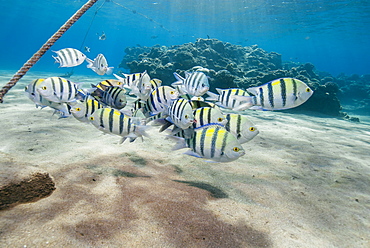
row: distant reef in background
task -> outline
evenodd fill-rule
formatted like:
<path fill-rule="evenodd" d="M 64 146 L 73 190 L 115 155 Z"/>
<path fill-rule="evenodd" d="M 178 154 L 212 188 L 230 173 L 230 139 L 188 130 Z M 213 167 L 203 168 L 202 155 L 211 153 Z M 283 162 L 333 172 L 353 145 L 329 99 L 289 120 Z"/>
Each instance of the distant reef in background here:
<path fill-rule="evenodd" d="M 165 85 L 169 85 L 175 81 L 173 71 L 183 75 L 185 71 L 201 70 L 207 74 L 210 78 L 211 91 L 215 92 L 215 88 L 246 88 L 263 84 L 275 79 L 283 77 L 294 77 L 307 83 L 316 93 L 304 104 L 293 111 L 307 110 L 338 117 L 343 117 L 357 122 L 358 118 L 350 118 L 346 113 L 342 112 L 341 102 L 351 105 L 353 110 L 370 111 L 370 75 L 357 75 L 347 76 L 343 74 L 334 77 L 328 73 L 316 71 L 314 65 L 310 63 L 302 64 L 291 62 L 282 62 L 281 54 L 274 52 L 267 52 L 255 45 L 245 47 L 214 39 L 203 39 L 199 38 L 193 43 L 189 43 L 167 47 L 158 45 L 151 47 L 128 47 L 124 50 L 126 54 L 118 67 L 129 69 L 133 73 L 147 71 L 151 77 L 161 79 Z"/>

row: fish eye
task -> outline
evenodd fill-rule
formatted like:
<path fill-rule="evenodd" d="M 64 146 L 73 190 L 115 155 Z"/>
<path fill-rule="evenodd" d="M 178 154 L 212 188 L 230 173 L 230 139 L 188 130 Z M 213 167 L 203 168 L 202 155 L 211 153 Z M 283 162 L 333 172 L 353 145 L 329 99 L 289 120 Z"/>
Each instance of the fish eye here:
<path fill-rule="evenodd" d="M 234 147 L 233 150 L 235 152 L 239 152 L 240 148 L 238 147 Z"/>
<path fill-rule="evenodd" d="M 254 130 L 255 132 L 255 128 L 254 127 L 250 127 L 249 130 L 253 132 Z"/>
<path fill-rule="evenodd" d="M 81 108 L 77 107 L 76 110 L 77 111 L 81 111 Z"/>
<path fill-rule="evenodd" d="M 306 88 L 306 92 L 310 92 L 311 91 L 310 88 Z"/>
<path fill-rule="evenodd" d="M 43 86 L 42 89 L 45 90 L 48 88 L 45 86 Z"/>
<path fill-rule="evenodd" d="M 118 85 L 122 85 L 122 83 L 120 82 L 118 82 Z"/>
<path fill-rule="evenodd" d="M 185 115 L 184 118 L 187 119 L 190 117 L 187 115 Z"/>
<path fill-rule="evenodd" d="M 218 118 L 218 121 L 221 122 L 223 121 L 223 118 L 219 117 L 221 118 Z"/>
<path fill-rule="evenodd" d="M 93 115 L 92 117 L 91 115 L 90 120 L 93 121 L 94 119 Z"/>
<path fill-rule="evenodd" d="M 174 91 L 170 91 L 170 94 L 174 94 Z"/>

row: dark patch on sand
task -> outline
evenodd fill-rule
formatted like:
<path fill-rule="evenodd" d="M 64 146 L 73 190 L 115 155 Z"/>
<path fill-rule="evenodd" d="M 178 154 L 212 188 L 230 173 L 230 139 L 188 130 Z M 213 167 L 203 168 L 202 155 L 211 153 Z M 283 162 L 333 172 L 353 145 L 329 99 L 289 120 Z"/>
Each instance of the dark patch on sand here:
<path fill-rule="evenodd" d="M 206 191 L 210 192 L 212 197 L 217 198 L 228 198 L 228 196 L 225 192 L 218 188 L 206 183 L 194 181 L 188 181 L 174 180 L 175 182 L 184 183 L 190 186 L 191 186 L 206 190 Z"/>
<path fill-rule="evenodd" d="M 135 166 L 142 167 L 147 165 L 147 162 L 145 158 L 140 156 L 135 153 L 125 153 L 121 156 L 127 156 L 129 160 L 135 163 Z"/>

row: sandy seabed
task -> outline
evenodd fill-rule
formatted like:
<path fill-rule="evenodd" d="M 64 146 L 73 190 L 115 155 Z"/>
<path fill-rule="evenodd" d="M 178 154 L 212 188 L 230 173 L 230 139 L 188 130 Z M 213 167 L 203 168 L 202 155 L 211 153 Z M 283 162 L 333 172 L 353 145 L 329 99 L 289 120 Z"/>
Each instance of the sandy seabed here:
<path fill-rule="evenodd" d="M 36 109 L 34 104 L 24 95 L 23 89 L 32 79 L 55 76 L 47 73 L 30 72 L 8 93 L 0 107 L 0 166 L 33 166 L 49 172 L 56 184 L 56 189 L 50 196 L 33 203 L 21 204 L 9 209 L 0 211 L 0 247 L 285 247 L 370 247 L 370 121 L 364 117 L 360 123 L 356 123 L 329 117 L 279 112 L 245 111 L 261 132 L 256 138 L 243 145 L 247 154 L 232 163 L 209 163 L 201 159 L 184 155 L 185 150 L 172 151 L 173 141 L 168 139 L 153 126 L 149 131 L 151 138 L 130 143 L 119 144 L 120 136 L 105 135 L 94 127 L 80 122 L 73 118 L 58 119 L 50 109 Z M 107 77 L 71 77 L 75 82 L 98 83 Z M 12 72 L 0 71 L 1 87 L 11 78 Z"/>

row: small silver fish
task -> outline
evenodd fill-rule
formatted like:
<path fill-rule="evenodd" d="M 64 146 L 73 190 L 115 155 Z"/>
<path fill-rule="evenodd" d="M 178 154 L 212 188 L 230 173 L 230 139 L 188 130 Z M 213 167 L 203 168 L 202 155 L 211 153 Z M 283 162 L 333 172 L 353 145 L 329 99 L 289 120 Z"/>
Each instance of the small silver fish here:
<path fill-rule="evenodd" d="M 60 66 L 58 67 L 72 67 L 77 66 L 81 64 L 85 61 L 86 57 L 87 56 L 78 50 L 73 48 L 66 48 L 58 51 L 52 51 L 54 52 L 58 55 L 56 56 L 52 56 L 55 60 L 56 63 L 60 63 Z"/>
<path fill-rule="evenodd" d="M 106 59 L 104 55 L 102 54 L 98 54 L 96 58 L 93 60 L 86 58 L 86 60 L 88 63 L 87 68 L 89 68 L 99 75 L 101 75 L 108 74 L 106 75 L 112 74 L 113 70 L 114 67 L 108 67 L 108 64 Z"/>
<path fill-rule="evenodd" d="M 98 32 L 97 35 L 99 36 L 99 40 L 106 40 L 106 35 L 104 31 L 103 31 L 101 35 L 100 36 Z"/>

